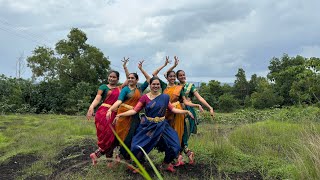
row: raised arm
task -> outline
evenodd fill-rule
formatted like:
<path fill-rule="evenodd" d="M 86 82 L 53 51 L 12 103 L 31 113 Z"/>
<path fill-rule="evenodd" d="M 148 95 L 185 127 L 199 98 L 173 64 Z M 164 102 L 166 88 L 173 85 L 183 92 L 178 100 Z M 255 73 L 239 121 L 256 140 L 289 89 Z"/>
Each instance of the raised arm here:
<path fill-rule="evenodd" d="M 87 116 L 86 114 L 87 120 L 90 120 L 91 116 L 92 117 L 94 110 L 94 108 L 98 105 L 101 100 L 103 91 L 102 90 L 98 90 L 97 94 L 95 98 L 91 104 L 87 112 Z"/>
<path fill-rule="evenodd" d="M 129 72 L 127 66 L 126 67 L 128 60 L 129 62 L 129 58 L 126 59 L 124 56 L 123 60 L 121 60 L 123 63 L 123 67 L 126 75 L 126 79 L 127 79 L 130 73 Z"/>
<path fill-rule="evenodd" d="M 150 80 L 151 78 L 146 71 L 142 68 L 142 63 L 143 65 L 144 60 L 140 61 L 139 62 L 138 67 L 141 72 L 142 72 L 145 77 L 147 82 L 150 84 Z"/>
<path fill-rule="evenodd" d="M 194 95 L 203 105 L 204 105 L 209 109 L 211 116 L 214 116 L 214 112 L 213 109 L 201 95 L 196 91 L 195 90 Z"/>
<path fill-rule="evenodd" d="M 128 85 L 128 79 L 126 79 L 124 83 L 120 85 L 121 90 L 122 89 L 126 86 Z"/>
<path fill-rule="evenodd" d="M 194 107 L 198 107 L 201 113 L 202 111 L 203 113 L 203 109 L 201 105 L 199 104 L 195 104 L 190 101 L 187 100 L 185 96 L 183 96 L 182 99 L 183 99 L 183 103 L 188 106 Z"/>
<path fill-rule="evenodd" d="M 169 58 L 169 56 L 166 56 L 166 59 L 165 64 L 155 70 L 152 74 L 153 76 L 157 76 L 160 71 L 168 64 L 170 63 Z"/>
<path fill-rule="evenodd" d="M 174 71 L 172 70 L 178 65 L 179 61 L 178 57 L 176 56 L 174 56 L 174 61 L 175 59 L 174 65 L 167 70 L 164 75 L 164 77 L 168 78 L 167 77 L 167 73 L 170 71 Z"/>

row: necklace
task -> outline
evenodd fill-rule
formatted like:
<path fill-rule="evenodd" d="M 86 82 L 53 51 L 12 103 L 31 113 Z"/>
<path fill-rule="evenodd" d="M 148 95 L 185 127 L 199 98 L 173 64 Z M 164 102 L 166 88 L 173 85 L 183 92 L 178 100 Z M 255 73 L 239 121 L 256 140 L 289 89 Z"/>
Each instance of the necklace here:
<path fill-rule="evenodd" d="M 152 99 L 153 99 L 160 95 L 162 93 L 159 93 L 155 95 L 154 96 L 151 92 L 149 95 L 151 100 Z"/>
<path fill-rule="evenodd" d="M 118 86 L 114 86 L 108 85 L 109 88 L 112 89 L 116 88 Z"/>

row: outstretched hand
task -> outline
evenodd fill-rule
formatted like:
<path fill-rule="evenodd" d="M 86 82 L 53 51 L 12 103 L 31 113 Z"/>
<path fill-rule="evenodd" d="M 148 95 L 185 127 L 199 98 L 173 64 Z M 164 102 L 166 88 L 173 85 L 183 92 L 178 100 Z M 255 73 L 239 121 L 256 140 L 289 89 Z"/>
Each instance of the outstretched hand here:
<path fill-rule="evenodd" d="M 210 109 L 210 113 L 212 117 L 213 119 L 215 114 L 212 108 Z"/>
<path fill-rule="evenodd" d="M 139 69 L 142 69 L 142 67 L 144 60 L 140 60 L 142 61 L 139 61 L 138 66 Z"/>
<path fill-rule="evenodd" d="M 129 60 L 129 58 L 126 59 L 124 56 L 122 61 L 121 59 L 122 63 L 123 61 L 123 65 L 125 68 L 127 63 Z"/>
<path fill-rule="evenodd" d="M 106 115 L 106 119 L 112 118 L 111 117 L 112 112 L 108 110 Z"/>
<path fill-rule="evenodd" d="M 188 114 L 193 120 L 194 118 L 193 114 L 189 111 L 188 110 Z"/>
<path fill-rule="evenodd" d="M 198 107 L 200 112 L 204 112 L 204 110 L 200 104 Z"/>
<path fill-rule="evenodd" d="M 89 108 L 86 116 L 88 121 L 90 120 L 92 116 L 94 111 L 93 108 Z"/>
<path fill-rule="evenodd" d="M 116 116 L 113 121 L 112 124 L 113 125 L 115 125 L 117 121 L 119 118 L 119 116 Z"/>
<path fill-rule="evenodd" d="M 165 66 L 171 63 L 170 59 L 169 61 L 169 56 L 166 56 Z"/>
<path fill-rule="evenodd" d="M 174 66 L 177 66 L 179 62 L 179 60 L 177 56 L 174 56 L 174 61 L 175 59 Z"/>

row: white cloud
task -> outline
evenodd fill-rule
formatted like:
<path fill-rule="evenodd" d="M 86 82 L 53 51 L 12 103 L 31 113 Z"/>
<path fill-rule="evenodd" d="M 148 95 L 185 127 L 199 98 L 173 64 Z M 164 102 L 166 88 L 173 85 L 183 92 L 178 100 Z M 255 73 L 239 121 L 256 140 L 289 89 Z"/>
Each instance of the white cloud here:
<path fill-rule="evenodd" d="M 89 43 L 99 48 L 112 59 L 113 66 L 121 67 L 120 59 L 124 56 L 130 56 L 129 70 L 136 71 L 137 60 L 146 59 L 145 69 L 150 73 L 157 67 L 163 64 L 166 54 L 172 58 L 176 54 L 180 59 L 181 64 L 177 67 L 185 70 L 189 79 L 220 79 L 224 81 L 233 79 L 238 69 L 243 68 L 249 78 L 254 73 L 259 74 L 267 74 L 269 61 L 273 57 L 287 53 L 294 56 L 298 54 L 305 56 L 319 56 L 320 35 L 316 30 L 320 28 L 320 14 L 315 13 L 320 4 L 320 2 L 313 0 L 303 2 L 298 0 L 263 0 L 259 1 L 241 0 L 212 0 L 190 1 L 180 0 L 176 1 L 162 0 L 149 1 L 145 0 L 130 1 L 126 0 L 93 1 L 87 0 L 72 1 L 50 0 L 46 1 L 34 0 L 0 0 L 0 17 L 13 25 L 20 28 L 19 32 L 22 36 L 28 33 L 32 33 L 41 41 L 43 40 L 52 47 L 58 40 L 65 38 L 71 27 L 79 27 L 87 34 Z M 0 31 L 1 47 L 8 49 L 17 49 L 27 51 L 25 55 L 31 55 L 30 50 L 37 45 L 29 40 L 13 37 L 12 32 Z M 19 55 L 4 53 L 1 48 L 0 53 L 7 56 L 1 58 L 1 73 L 9 74 L 7 67 L 15 66 L 3 59 L 14 59 Z M 0 20 L 0 28 L 5 26 Z"/>

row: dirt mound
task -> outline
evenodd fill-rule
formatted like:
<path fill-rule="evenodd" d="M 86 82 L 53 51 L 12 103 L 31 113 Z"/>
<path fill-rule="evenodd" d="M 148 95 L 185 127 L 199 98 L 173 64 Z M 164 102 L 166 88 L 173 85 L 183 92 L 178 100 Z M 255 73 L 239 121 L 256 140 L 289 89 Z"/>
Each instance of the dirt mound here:
<path fill-rule="evenodd" d="M 74 172 L 80 172 L 86 175 L 87 171 L 86 169 L 85 171 L 85 167 L 89 166 L 91 162 L 90 159 L 90 153 L 96 150 L 96 143 L 94 140 L 90 139 L 86 139 L 83 141 L 78 145 L 71 146 L 67 147 L 60 152 L 55 159 L 59 162 L 57 164 L 53 164 L 51 165 L 55 170 L 49 178 L 51 179 L 54 178 L 56 179 L 66 174 Z"/>
<path fill-rule="evenodd" d="M 37 157 L 32 154 L 19 154 L 17 155 L 12 157 L 6 162 L 0 165 L 0 179 L 4 179 L 8 180 L 13 179 L 17 176 L 21 175 L 21 171 L 24 167 L 29 166 L 33 163 L 38 160 L 38 157 Z"/>

